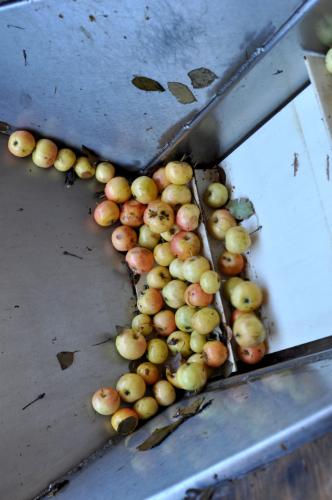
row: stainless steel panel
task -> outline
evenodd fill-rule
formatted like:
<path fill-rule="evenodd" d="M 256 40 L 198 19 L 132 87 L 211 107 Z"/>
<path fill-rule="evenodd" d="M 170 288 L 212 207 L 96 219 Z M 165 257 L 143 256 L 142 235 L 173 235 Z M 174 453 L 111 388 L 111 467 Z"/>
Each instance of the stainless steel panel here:
<path fill-rule="evenodd" d="M 177 407 L 189 403 L 185 401 L 171 407 L 108 452 L 104 456 L 76 474 L 67 476 L 70 482 L 58 495 L 59 500 L 71 500 L 75 499 L 104 500 L 125 498 L 129 500 L 158 499 L 181 500 L 187 488 L 204 487 L 264 463 L 288 449 L 294 447 L 331 427 L 332 407 L 332 361 L 330 353 L 325 359 L 291 368 L 289 362 L 283 370 L 263 374 L 259 371 L 254 375 L 228 381 L 231 386 L 209 392 L 205 397 L 214 399 L 212 404 L 201 413 L 188 421 L 157 448 L 140 453 L 136 448 L 156 428 L 165 425 L 171 421 Z"/>
<path fill-rule="evenodd" d="M 111 247 L 109 230 L 96 227 L 88 210 L 95 205 L 94 191 L 99 188 L 91 182 L 78 181 L 69 189 L 64 186 L 64 177 L 54 169 L 47 171 L 36 168 L 29 160 L 13 158 L 6 150 L 6 138 L 0 135 L 0 222 L 1 234 L 0 257 L 0 377 L 2 381 L 0 391 L 0 498 L 13 500 L 30 498 L 55 477 L 63 473 L 104 443 L 111 435 L 104 419 L 96 415 L 90 405 L 90 396 L 101 384 L 113 385 L 117 377 L 127 369 L 127 363 L 116 354 L 113 343 L 92 346 L 115 333 L 115 325 L 127 324 L 133 300 L 132 290 L 123 260 Z M 76 351 L 72 366 L 62 371 L 56 356 L 60 351 Z M 22 411 L 22 407 L 44 392 L 46 396 Z M 63 251 L 73 252 L 83 259 L 63 255 Z"/>
<path fill-rule="evenodd" d="M 177 131 L 203 108 L 220 87 L 256 49 L 266 43 L 299 6 L 304 5 L 303 12 L 316 1 L 282 0 L 267 3 L 263 0 L 214 0 L 207 2 L 195 0 L 189 3 L 170 0 L 146 2 L 91 0 L 77 2 L 42 0 L 8 5 L 0 8 L 0 36 L 1 40 L 0 71 L 2 77 L 0 85 L 0 119 L 18 126 L 30 127 L 47 136 L 53 136 L 75 146 L 85 144 L 104 156 L 133 169 L 145 166 L 155 155 L 159 149 L 169 143 Z M 137 74 L 157 79 L 166 89 L 168 81 L 178 81 L 190 86 L 188 72 L 203 65 L 218 74 L 219 80 L 210 88 L 194 90 L 197 101 L 192 104 L 184 105 L 177 102 L 170 92 L 144 92 L 133 86 L 131 80 Z M 233 106 L 225 119 L 227 127 L 212 118 L 200 142 L 205 141 L 206 135 L 220 136 L 218 147 L 224 150 L 239 139 L 237 123 L 229 124 L 235 111 L 240 111 Z M 243 125 L 245 131 L 257 123 L 267 111 L 265 107 L 246 111 L 248 118 Z M 295 85 L 281 85 L 282 94 L 279 100 L 297 84 L 297 76 Z M 245 93 L 247 101 L 254 102 L 257 95 L 254 88 L 254 94 Z M 261 87 L 267 87 L 270 80 L 270 71 Z M 245 101 L 237 97 L 237 103 Z M 278 85 L 273 89 L 278 93 Z"/>

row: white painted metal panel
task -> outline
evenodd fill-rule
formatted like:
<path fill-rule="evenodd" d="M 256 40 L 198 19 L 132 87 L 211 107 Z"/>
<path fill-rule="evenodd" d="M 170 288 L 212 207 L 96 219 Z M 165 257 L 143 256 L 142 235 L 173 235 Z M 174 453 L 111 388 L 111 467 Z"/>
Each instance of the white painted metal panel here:
<path fill-rule="evenodd" d="M 248 270 L 249 276 L 265 288 L 267 299 L 262 311 L 265 323 L 269 331 L 270 352 L 276 351 L 324 337 L 332 334 L 330 323 L 332 296 L 332 182 L 328 170 L 329 158 L 332 158 L 331 142 L 326 132 L 312 86 L 310 86 L 223 162 L 229 184 L 233 189 L 233 197 L 248 196 L 254 203 L 258 220 L 253 217 L 247 221 L 247 226 L 253 230 L 260 224 L 263 228 L 253 236 L 253 246 L 250 252 Z"/>

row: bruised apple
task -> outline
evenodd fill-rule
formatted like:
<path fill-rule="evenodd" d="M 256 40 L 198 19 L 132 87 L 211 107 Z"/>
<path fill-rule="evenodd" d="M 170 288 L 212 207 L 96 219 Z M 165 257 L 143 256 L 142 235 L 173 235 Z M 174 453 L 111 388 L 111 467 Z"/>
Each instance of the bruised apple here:
<path fill-rule="evenodd" d="M 242 272 L 244 268 L 245 264 L 245 260 L 243 256 L 239 254 L 232 253 L 228 251 L 224 251 L 221 255 L 219 259 L 219 263 L 220 271 L 226 275 L 230 276 L 234 276 Z"/>
<path fill-rule="evenodd" d="M 185 304 L 184 293 L 185 295 L 186 285 L 183 281 L 177 280 L 171 280 L 162 290 L 162 295 L 164 299 L 166 304 L 170 307 L 174 309 L 178 309 Z"/>
<path fill-rule="evenodd" d="M 233 334 L 236 341 L 240 346 L 245 347 L 254 347 L 260 344 L 265 340 L 266 336 L 265 328 L 260 320 L 252 313 L 247 313 L 242 315 L 234 322 L 233 327 Z"/>
<path fill-rule="evenodd" d="M 142 398 L 135 402 L 134 406 L 134 410 L 135 410 L 140 419 L 145 420 L 150 418 L 156 414 L 158 410 L 158 404 L 155 398 L 154 398 L 150 396 L 146 396 Z"/>
<path fill-rule="evenodd" d="M 210 270 L 204 272 L 201 276 L 200 281 L 200 285 L 203 291 L 208 294 L 214 294 L 218 292 L 220 288 L 221 284 L 220 278 L 218 274 L 214 271 Z"/>
<path fill-rule="evenodd" d="M 114 177 L 106 183 L 104 192 L 107 198 L 108 199 L 117 203 L 123 203 L 130 199 L 132 194 L 131 189 L 129 183 L 126 178 L 118 176 Z"/>
<path fill-rule="evenodd" d="M 218 326 L 219 326 L 220 320 L 219 314 L 215 308 L 211 307 L 204 307 L 195 313 L 192 318 L 192 329 L 203 335 L 206 335 L 210 333 Z"/>
<path fill-rule="evenodd" d="M 201 307 L 205 307 L 209 305 L 213 302 L 213 294 L 209 294 L 203 291 L 199 283 L 189 285 L 186 289 L 184 297 L 186 304 L 190 306 Z"/>
<path fill-rule="evenodd" d="M 144 380 L 146 384 L 150 385 L 154 384 L 158 381 L 160 377 L 159 370 L 157 366 L 150 362 L 142 362 L 137 368 L 137 374 L 141 376 Z"/>
<path fill-rule="evenodd" d="M 187 204 L 191 202 L 192 196 L 190 189 L 186 185 L 181 185 L 169 184 L 163 191 L 161 196 L 161 200 L 166 203 L 172 205 L 182 205 Z"/>
<path fill-rule="evenodd" d="M 148 343 L 147 350 L 147 357 L 148 361 L 154 364 L 161 364 L 165 362 L 168 356 L 169 350 L 168 352 L 168 347 L 164 339 L 153 338 L 155 339 L 151 339 Z"/>
<path fill-rule="evenodd" d="M 36 144 L 36 146 L 32 154 L 32 159 L 33 163 L 39 167 L 44 168 L 48 168 L 52 166 L 56 160 L 58 149 L 55 143 L 48 139 L 40 139 Z"/>
<path fill-rule="evenodd" d="M 201 243 L 199 237 L 195 233 L 191 232 L 181 231 L 175 235 L 170 242 L 171 250 L 174 255 L 182 260 L 185 260 L 190 257 L 198 255 L 201 249 Z"/>
<path fill-rule="evenodd" d="M 223 291 L 225 296 L 229 301 L 231 296 L 231 295 L 236 286 L 244 281 L 244 280 L 238 277 L 232 277 L 228 279 L 227 279 L 225 283 L 223 285 Z"/>
<path fill-rule="evenodd" d="M 170 280 L 171 282 L 171 276 L 167 267 L 161 266 L 157 266 L 152 269 L 148 273 L 146 277 L 147 283 L 150 288 L 162 289 Z"/>
<path fill-rule="evenodd" d="M 261 288 L 257 284 L 250 281 L 243 281 L 237 285 L 231 293 L 230 299 L 233 306 L 241 311 L 245 312 L 249 312 L 254 310 L 258 308 L 262 304 L 263 298 L 263 294 Z"/>
<path fill-rule="evenodd" d="M 10 136 L 8 140 L 8 148 L 11 153 L 15 156 L 20 157 L 25 157 L 30 155 L 33 151 L 35 147 L 35 140 L 33 135 L 28 131 L 23 130 L 14 131 Z"/>
<path fill-rule="evenodd" d="M 121 206 L 120 215 L 120 222 L 125 225 L 132 227 L 140 227 L 143 223 L 143 216 L 146 206 L 137 201 L 132 199 L 127 201 Z"/>
<path fill-rule="evenodd" d="M 139 375 L 135 373 L 126 373 L 120 377 L 116 385 L 116 389 L 120 395 L 121 399 L 126 402 L 131 403 L 136 401 L 145 395 L 146 385 L 144 379 Z"/>
<path fill-rule="evenodd" d="M 175 315 L 173 311 L 169 310 L 162 310 L 155 315 L 154 314 L 153 321 L 153 325 L 156 332 L 160 335 L 166 337 L 176 330 Z"/>
<path fill-rule="evenodd" d="M 126 424 L 126 434 L 133 432 L 137 426 L 138 422 L 138 416 L 135 410 L 131 408 L 121 408 L 115 412 L 111 419 L 111 424 L 114 430 L 117 432 L 120 430 L 122 422 L 127 421 L 131 423 L 130 427 Z"/>
<path fill-rule="evenodd" d="M 220 209 L 213 212 L 211 216 L 209 217 L 207 226 L 210 234 L 216 239 L 220 240 L 224 240 L 227 231 L 232 227 L 236 226 L 236 221 L 229 211 L 225 209 Z"/>
<path fill-rule="evenodd" d="M 234 253 L 244 253 L 250 248 L 251 244 L 251 239 L 249 234 L 246 229 L 241 226 L 230 227 L 226 232 L 225 237 L 225 247 L 227 251 Z"/>
<path fill-rule="evenodd" d="M 103 161 L 98 164 L 96 168 L 95 176 L 98 181 L 104 184 L 105 184 L 111 180 L 115 175 L 115 168 L 113 164 L 107 161 Z"/>
<path fill-rule="evenodd" d="M 180 280 L 184 280 L 185 279 L 183 273 L 183 267 L 184 261 L 178 258 L 176 258 L 170 263 L 169 267 L 169 271 L 172 277 Z"/>
<path fill-rule="evenodd" d="M 191 355 L 190 343 L 190 336 L 188 333 L 181 331 L 176 331 L 169 335 L 167 339 L 167 343 L 169 350 L 174 354 L 179 353 L 185 358 Z"/>
<path fill-rule="evenodd" d="M 152 178 L 157 186 L 159 192 L 163 191 L 170 183 L 167 178 L 166 175 L 165 171 L 165 167 L 161 167 L 156 170 L 152 176 Z"/>
<path fill-rule="evenodd" d="M 115 345 L 117 350 L 122 357 L 129 360 L 134 360 L 140 358 L 145 353 L 147 346 L 146 341 L 144 337 L 141 333 L 136 332 L 132 329 L 126 328 L 116 337 Z"/>
<path fill-rule="evenodd" d="M 237 351 L 238 356 L 241 361 L 247 364 L 255 364 L 260 362 L 264 356 L 266 351 L 266 347 L 264 341 L 256 346 L 252 347 L 244 347 L 239 345 Z"/>
<path fill-rule="evenodd" d="M 177 371 L 177 379 L 178 383 L 182 389 L 189 391 L 195 391 L 200 389 L 206 384 L 207 378 L 207 372 L 203 363 L 191 362 L 182 364 Z"/>
<path fill-rule="evenodd" d="M 134 317 L 132 321 L 132 329 L 134 332 L 142 334 L 143 336 L 147 336 L 151 334 L 153 330 L 152 319 L 146 314 L 139 314 L 135 316 Z"/>
<path fill-rule="evenodd" d="M 140 293 L 137 302 L 137 307 L 140 313 L 149 315 L 153 315 L 158 313 L 162 308 L 164 304 L 163 298 L 159 290 L 151 288 L 148 288 Z"/>
<path fill-rule="evenodd" d="M 167 179 L 173 184 L 179 185 L 183 185 L 189 183 L 193 176 L 193 170 L 191 166 L 187 162 L 181 161 L 172 161 L 166 164 L 165 170 L 165 174 Z"/>
<path fill-rule="evenodd" d="M 54 163 L 54 166 L 58 171 L 65 172 L 71 169 L 75 163 L 76 161 L 76 156 L 74 152 L 70 149 L 68 148 L 63 148 L 58 151 L 57 157 Z"/>
<path fill-rule="evenodd" d="M 179 232 L 180 232 L 180 229 L 175 223 L 169 230 L 161 233 L 160 235 L 163 239 L 164 240 L 170 242 L 173 237 L 173 236 Z"/>
<path fill-rule="evenodd" d="M 74 167 L 75 172 L 78 177 L 82 179 L 88 179 L 92 178 L 95 174 L 95 167 L 92 165 L 87 157 L 80 157 L 75 164 Z"/>
<path fill-rule="evenodd" d="M 215 368 L 219 367 L 224 364 L 228 356 L 228 352 L 227 348 L 223 343 L 218 340 L 213 340 L 206 342 L 203 348 L 203 356 L 206 364 L 211 367 Z"/>
<path fill-rule="evenodd" d="M 155 200 L 158 196 L 158 189 L 153 179 L 147 176 L 138 176 L 133 182 L 131 186 L 131 190 L 134 198 L 139 202 L 143 204 L 147 204 Z"/>
<path fill-rule="evenodd" d="M 175 322 L 178 329 L 185 332 L 190 333 L 192 330 L 191 321 L 193 316 L 197 310 L 196 308 L 188 305 L 183 305 L 185 306 L 182 306 L 176 311 L 175 316 Z"/>
<path fill-rule="evenodd" d="M 126 252 L 135 247 L 137 240 L 137 236 L 135 231 L 131 228 L 127 226 L 119 226 L 113 231 L 111 239 L 113 245 L 115 249 L 122 252 Z"/>
<path fill-rule="evenodd" d="M 152 269 L 154 262 L 153 253 L 149 250 L 145 248 L 139 247 L 134 247 L 127 252 L 126 257 L 126 261 L 131 270 L 135 273 L 140 274 L 150 271 Z"/>
<path fill-rule="evenodd" d="M 100 203 L 94 210 L 94 219 L 97 224 L 103 227 L 107 227 L 111 225 L 118 220 L 120 212 L 117 204 L 109 200 L 105 200 Z"/>
<path fill-rule="evenodd" d="M 92 397 L 92 405 L 95 411 L 100 414 L 108 416 L 114 414 L 118 409 L 120 405 L 120 397 L 117 391 L 111 387 L 106 388 L 101 388 L 96 391 Z"/>
<path fill-rule="evenodd" d="M 168 204 L 161 201 L 156 200 L 148 204 L 145 210 L 144 215 L 144 223 L 149 226 L 152 232 L 159 234 L 169 230 L 173 226 L 174 222 L 174 213 L 172 207 Z"/>
<path fill-rule="evenodd" d="M 171 246 L 169 242 L 168 242 L 157 244 L 153 252 L 154 258 L 157 263 L 158 264 L 162 266 L 169 266 L 171 263 L 175 258 L 175 257 L 171 249 Z"/>
<path fill-rule="evenodd" d="M 210 269 L 210 262 L 204 257 L 199 255 L 187 258 L 184 262 L 183 269 L 182 269 L 185 280 L 194 283 L 198 283 L 201 277 L 204 272 Z"/>
<path fill-rule="evenodd" d="M 220 183 L 216 182 L 210 184 L 206 190 L 204 194 L 204 200 L 207 205 L 212 208 L 219 208 L 225 205 L 228 200 L 229 195 L 226 186 Z"/>
<path fill-rule="evenodd" d="M 200 211 L 196 204 L 183 204 L 179 209 L 176 216 L 176 223 L 178 227 L 182 230 L 187 231 L 193 231 L 198 228 L 199 222 Z"/>
<path fill-rule="evenodd" d="M 139 246 L 147 248 L 151 250 L 153 250 L 158 243 L 160 239 L 160 235 L 156 233 L 153 233 L 149 227 L 150 226 L 148 226 L 144 224 L 140 227 L 139 232 L 139 237 L 138 242 Z"/>

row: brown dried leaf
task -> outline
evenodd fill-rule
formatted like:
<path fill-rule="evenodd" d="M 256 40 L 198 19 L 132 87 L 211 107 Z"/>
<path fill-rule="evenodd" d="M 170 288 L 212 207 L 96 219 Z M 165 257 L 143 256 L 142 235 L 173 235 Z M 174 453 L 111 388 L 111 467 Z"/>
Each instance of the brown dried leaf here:
<path fill-rule="evenodd" d="M 166 368 L 170 368 L 169 369 L 171 373 L 175 373 L 182 363 L 182 356 L 179 352 L 174 355 L 170 356 L 165 364 Z"/>
<path fill-rule="evenodd" d="M 165 88 L 157 81 L 148 77 L 142 76 L 135 76 L 132 80 L 132 84 L 138 88 L 139 89 L 145 91 L 155 91 L 164 92 Z"/>
<path fill-rule="evenodd" d="M 5 122 L 0 121 L 0 133 L 2 133 L 6 135 L 10 135 L 15 130 L 12 126 Z"/>
<path fill-rule="evenodd" d="M 189 104 L 195 102 L 197 99 L 188 87 L 187 85 L 177 82 L 168 82 L 168 88 L 171 93 L 172 93 L 179 103 L 184 104 Z"/>
<path fill-rule="evenodd" d="M 189 72 L 188 75 L 191 80 L 191 81 L 193 88 L 204 88 L 210 85 L 217 77 L 217 75 L 213 72 L 207 68 L 202 67 L 200 68 L 194 69 Z"/>
<path fill-rule="evenodd" d="M 140 451 L 145 451 L 153 448 L 157 446 L 181 425 L 185 420 L 184 416 L 175 422 L 164 427 L 160 428 L 156 428 L 150 436 L 142 443 L 136 448 Z"/>
<path fill-rule="evenodd" d="M 91 164 L 96 165 L 99 161 L 100 163 L 100 158 L 94 151 L 87 147 L 83 145 L 82 144 L 81 149 L 82 153 L 87 157 Z"/>
<path fill-rule="evenodd" d="M 196 400 L 192 403 L 186 407 L 178 408 L 174 416 L 172 417 L 175 418 L 181 416 L 189 417 L 195 415 L 199 410 L 205 399 L 206 398 L 202 398 Z"/>
<path fill-rule="evenodd" d="M 182 416 L 175 422 L 161 428 L 155 429 L 151 435 L 142 443 L 136 448 L 140 451 L 145 451 L 155 447 L 162 443 L 166 438 L 188 419 L 192 417 L 202 411 L 214 401 L 210 400 L 204 403 L 204 398 L 201 399 L 196 401 L 187 407 L 187 413 L 185 408 L 181 408 Z M 200 404 L 198 405 L 198 401 Z"/>
<path fill-rule="evenodd" d="M 62 370 L 64 370 L 71 366 L 74 360 L 74 354 L 79 351 L 76 351 L 72 352 L 68 351 L 62 351 L 58 353 L 57 354 L 56 356 L 60 365 Z"/>

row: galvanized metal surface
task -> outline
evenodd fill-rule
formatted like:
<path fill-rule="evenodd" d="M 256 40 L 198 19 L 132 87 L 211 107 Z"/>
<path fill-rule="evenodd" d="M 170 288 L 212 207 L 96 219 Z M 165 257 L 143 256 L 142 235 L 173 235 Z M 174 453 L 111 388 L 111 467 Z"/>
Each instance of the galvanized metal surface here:
<path fill-rule="evenodd" d="M 330 353 L 325 359 L 313 362 L 297 368 L 286 368 L 277 373 L 257 374 L 245 382 L 208 393 L 207 397 L 213 398 L 212 404 L 201 413 L 185 423 L 159 447 L 145 452 L 139 452 L 136 448 L 154 429 L 170 423 L 178 405 L 174 405 L 108 452 L 104 456 L 76 475 L 67 477 L 71 482 L 58 494 L 59 500 L 85 499 L 94 500 L 119 499 L 123 498 L 137 500 L 150 498 L 155 500 L 182 499 L 187 489 L 207 486 L 264 463 L 282 453 L 284 449 L 294 447 L 331 427 L 332 407 L 332 362 Z M 185 400 L 180 406 L 190 402 Z"/>
<path fill-rule="evenodd" d="M 127 369 L 127 363 L 118 356 L 111 342 L 97 346 L 93 345 L 115 335 L 115 325 L 127 323 L 133 295 L 123 258 L 112 249 L 109 230 L 96 227 L 88 210 L 95 206 L 94 192 L 97 186 L 89 182 L 79 181 L 68 190 L 64 185 L 64 176 L 55 170 L 47 171 L 35 167 L 30 160 L 21 160 L 10 156 L 6 149 L 6 138 L 0 135 L 0 222 L 1 234 L 0 257 L 0 377 L 2 382 L 0 392 L 0 498 L 14 500 L 30 498 L 54 478 L 62 474 L 104 443 L 111 435 L 105 419 L 96 415 L 90 405 L 91 394 L 101 385 L 114 385 L 117 377 Z M 76 351 L 72 366 L 62 371 L 56 356 L 60 351 Z M 24 406 L 44 392 L 46 396 L 22 411 Z M 73 252 L 83 259 L 63 255 L 63 251 Z"/>
<path fill-rule="evenodd" d="M 0 8 L 0 35 L 1 39 L 0 74 L 5 75 L 0 84 L 0 119 L 18 126 L 30 127 L 45 135 L 53 136 L 75 146 L 85 144 L 106 157 L 134 169 L 145 166 L 155 155 L 158 149 L 168 144 L 176 132 L 196 114 L 256 49 L 263 46 L 292 15 L 299 6 L 303 15 L 316 1 L 282 0 L 267 3 L 263 0 L 229 0 L 205 2 L 194 0 L 190 4 L 169 0 L 145 2 L 119 1 L 114 2 L 82 0 L 78 2 L 41 0 L 8 5 Z M 285 47 L 280 61 L 277 53 L 270 68 L 255 72 L 254 84 L 247 84 L 242 93 L 225 101 L 220 115 L 209 116 L 200 130 L 201 158 L 213 160 L 218 151 L 226 151 L 304 82 L 305 74 L 294 63 L 298 48 Z M 187 72 L 198 67 L 207 67 L 220 77 L 211 87 L 194 90 L 197 101 L 188 105 L 179 104 L 170 92 L 144 92 L 133 86 L 131 81 L 135 74 L 157 79 L 166 89 L 169 81 L 181 82 L 191 87 Z M 279 68 L 279 62 L 283 63 L 284 76 L 271 78 L 271 74 Z M 195 139 L 187 145 L 196 153 Z M 232 119 L 242 109 L 239 120 Z M 256 106 L 258 96 L 261 104 Z"/>
<path fill-rule="evenodd" d="M 332 283 L 326 276 L 332 276 L 332 184 L 329 171 L 330 160 L 332 156 L 331 139 L 326 132 L 320 109 L 316 100 L 313 86 L 310 86 L 223 162 L 228 184 L 232 189 L 232 197 L 248 196 L 254 203 L 258 218 L 252 217 L 245 224 L 251 232 L 261 225 L 262 229 L 253 235 L 253 245 L 249 256 L 248 275 L 262 285 L 266 291 L 267 300 L 262 309 L 262 314 L 269 336 L 269 350 L 272 352 L 332 335 L 329 319 L 331 309 Z"/>

